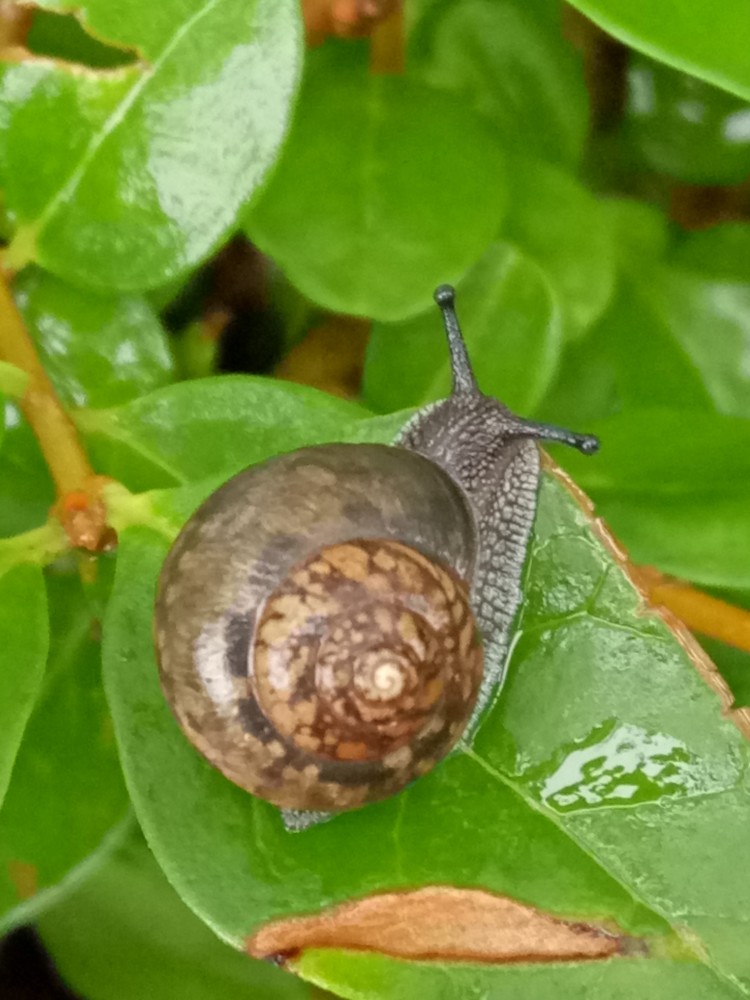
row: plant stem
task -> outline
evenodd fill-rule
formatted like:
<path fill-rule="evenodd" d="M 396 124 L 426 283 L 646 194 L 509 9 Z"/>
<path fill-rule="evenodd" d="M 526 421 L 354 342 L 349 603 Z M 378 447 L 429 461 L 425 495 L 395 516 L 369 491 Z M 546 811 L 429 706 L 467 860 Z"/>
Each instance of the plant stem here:
<path fill-rule="evenodd" d="M 26 373 L 29 382 L 20 400 L 21 408 L 37 439 L 54 481 L 59 499 L 54 512 L 62 524 L 71 545 L 97 551 L 113 543 L 112 531 L 106 525 L 106 510 L 100 495 L 105 479 L 94 474 L 71 419 L 65 411 L 41 363 L 35 347 L 14 301 L 5 276 L 0 276 L 0 358 Z"/>
<path fill-rule="evenodd" d="M 34 8 L 30 6 L 26 7 L 14 2 L 6 2 L 6 0 L 0 0 L 0 50 L 24 45 L 34 17 Z"/>
<path fill-rule="evenodd" d="M 370 67 L 372 72 L 376 74 L 402 74 L 405 69 L 405 32 L 403 2 L 399 2 L 395 10 L 376 27 L 372 34 L 370 54 Z"/>
<path fill-rule="evenodd" d="M 59 522 L 54 519 L 39 527 L 18 535 L 0 539 L 0 575 L 19 565 L 30 564 L 44 566 L 65 552 L 69 545 L 68 540 Z"/>
<path fill-rule="evenodd" d="M 94 475 L 72 422 L 62 407 L 50 380 L 41 364 L 35 347 L 15 304 L 6 280 L 1 278 L 0 285 L 0 358 L 27 373 L 29 380 L 20 405 L 38 440 L 60 496 L 70 492 L 85 491 Z"/>
<path fill-rule="evenodd" d="M 637 574 L 638 583 L 647 591 L 651 603 L 664 606 L 674 613 L 690 630 L 721 641 L 736 648 L 750 653 L 750 612 L 712 596 L 684 582 L 667 577 L 648 567 L 639 567 Z"/>

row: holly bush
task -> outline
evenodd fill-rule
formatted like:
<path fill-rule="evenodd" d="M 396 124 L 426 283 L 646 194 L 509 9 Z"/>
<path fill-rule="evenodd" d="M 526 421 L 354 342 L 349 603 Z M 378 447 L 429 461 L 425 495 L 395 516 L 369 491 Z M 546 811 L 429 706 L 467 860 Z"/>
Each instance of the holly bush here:
<path fill-rule="evenodd" d="M 0 930 L 33 923 L 66 982 L 89 1000 L 336 996 L 356 998 L 740 997 L 750 995 L 749 902 L 750 545 L 750 13 L 745 0 L 659 4 L 621 0 L 374 0 L 161 0 L 91 0 L 76 9 L 61 0 L 0 7 L 0 227 L 4 276 L 0 300 Z M 452 282 L 480 386 L 521 413 L 599 434 L 600 456 L 555 455 L 571 478 L 546 461 L 504 684 L 455 753 L 397 797 L 348 813 L 302 825 L 230 783 L 193 750 L 172 718 L 159 687 L 151 635 L 155 584 L 164 555 L 186 518 L 214 488 L 243 467 L 302 446 L 329 441 L 390 442 L 413 410 L 449 392 L 448 359 L 431 292 L 441 282 Z"/>

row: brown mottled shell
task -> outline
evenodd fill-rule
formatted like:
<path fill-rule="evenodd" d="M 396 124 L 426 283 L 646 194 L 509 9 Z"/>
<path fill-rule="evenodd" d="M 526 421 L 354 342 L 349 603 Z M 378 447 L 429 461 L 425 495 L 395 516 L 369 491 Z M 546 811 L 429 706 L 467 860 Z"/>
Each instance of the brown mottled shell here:
<path fill-rule="evenodd" d="M 386 797 L 433 767 L 453 746 L 469 720 L 481 682 L 482 655 L 468 594 L 476 557 L 475 527 L 464 494 L 436 464 L 406 449 L 374 445 L 333 445 L 304 449 L 245 470 L 210 497 L 187 524 L 167 557 L 158 588 L 155 633 L 162 685 L 175 716 L 196 748 L 234 783 L 284 808 L 341 811 Z"/>

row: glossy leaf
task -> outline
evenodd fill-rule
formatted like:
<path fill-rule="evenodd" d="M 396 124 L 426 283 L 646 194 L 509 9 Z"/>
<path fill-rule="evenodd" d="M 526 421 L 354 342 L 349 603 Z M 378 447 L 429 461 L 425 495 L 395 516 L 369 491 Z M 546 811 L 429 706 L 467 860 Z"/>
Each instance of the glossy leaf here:
<path fill-rule="evenodd" d="M 111 725 L 101 687 L 99 644 L 92 636 L 92 612 L 83 597 L 77 577 L 48 578 L 51 625 L 50 656 L 43 688 L 28 724 L 0 816 L 0 930 L 29 920 L 90 870 L 116 843 L 115 829 L 129 810 Z M 28 641 L 29 619 L 21 616 Z"/>
<path fill-rule="evenodd" d="M 742 779 L 749 749 L 682 647 L 657 617 L 644 613 L 634 589 L 593 534 L 582 511 L 558 481 L 545 476 L 525 583 L 526 598 L 504 690 L 467 746 L 399 796 L 304 830 L 286 829 L 278 811 L 229 783 L 191 748 L 173 720 L 159 688 L 152 645 L 151 620 L 155 582 L 168 540 L 142 527 L 125 533 L 113 598 L 105 625 L 106 684 L 132 800 L 152 849 L 178 892 L 216 931 L 237 944 L 268 918 L 305 912 L 381 889 L 444 883 L 488 888 L 569 918 L 611 919 L 630 933 L 657 939 L 645 949 L 655 955 L 670 947 L 691 968 L 705 946 L 713 969 L 722 974 L 749 975 L 743 942 L 747 872 L 737 867 L 750 815 L 750 801 Z M 708 996 L 723 997 L 724 981 L 707 968 Z M 380 850 L 351 851 L 352 843 L 381 844 Z"/>
<path fill-rule="evenodd" d="M 435 285 L 457 281 L 486 248 L 500 226 L 507 199 L 503 156 L 488 127 L 459 101 L 405 76 L 371 75 L 357 51 L 347 55 L 336 45 L 311 54 L 291 135 L 272 178 L 250 213 L 247 225 L 249 235 L 311 300 L 329 309 L 391 322 L 428 308 Z"/>
<path fill-rule="evenodd" d="M 454 93 L 485 116 L 507 147 L 572 166 L 580 159 L 588 125 L 588 103 L 581 65 L 571 46 L 563 39 L 560 24 L 547 24 L 523 3 L 491 0 L 472 0 L 458 4 L 436 6 L 411 37 L 409 49 L 409 68 L 431 85 Z"/>
<path fill-rule="evenodd" d="M 716 8 L 711 0 L 692 0 L 691 4 L 671 3 L 668 8 L 661 4 L 635 3 L 630 0 L 572 0 L 572 4 L 608 32 L 625 43 L 669 65 L 704 79 L 750 101 L 750 65 L 747 60 L 746 41 L 750 27 L 750 13 L 744 0 L 727 0 L 721 6 L 721 17 L 716 17 Z"/>
<path fill-rule="evenodd" d="M 33 709 L 43 678 L 48 646 L 48 618 L 46 597 L 42 572 L 38 567 L 20 566 L 0 576 L 0 808 L 8 787 L 17 753 L 29 716 Z"/>
<path fill-rule="evenodd" d="M 219 475 L 227 477 L 250 464 L 309 443 L 338 439 L 347 425 L 356 438 L 356 427 L 370 413 L 364 408 L 310 388 L 248 376 L 222 376 L 171 386 L 117 408 L 81 412 L 76 419 L 100 471 L 121 480 L 132 489 L 151 489 Z"/>
<path fill-rule="evenodd" d="M 89 1000 L 132 1000 L 137 997 L 171 1000 L 247 1000 L 253 996 L 268 1000 L 299 1000 L 310 996 L 309 988 L 289 974 L 240 954 L 219 940 L 178 898 L 140 838 L 134 836 L 90 878 L 42 916 L 38 928 L 59 972 L 70 986 Z"/>
<path fill-rule="evenodd" d="M 460 282 L 457 289 L 457 306 L 474 370 L 484 391 L 504 401 L 510 408 L 527 414 L 533 410 L 548 387 L 558 362 L 562 341 L 562 319 L 556 298 L 539 267 L 508 244 L 494 243 Z M 449 394 L 451 382 L 445 335 L 435 308 L 399 324 L 375 324 L 368 345 L 363 391 L 366 400 L 375 410 L 391 411 L 444 398 Z"/>
<path fill-rule="evenodd" d="M 256 0 L 240 6 L 228 0 L 209 0 L 196 6 L 188 0 L 169 0 L 159 5 L 158 17 L 136 0 L 111 5 L 107 0 L 92 0 L 86 5 L 84 27 L 99 38 L 134 49 L 139 59 L 130 66 L 96 71 L 38 57 L 4 65 L 0 85 L 5 136 L 0 172 L 6 179 L 6 205 L 18 228 L 8 253 L 14 265 L 32 259 L 71 282 L 103 289 L 138 289 L 162 284 L 203 258 L 225 235 L 275 159 L 286 128 L 299 67 L 299 12 L 293 0 Z M 45 3 L 48 10 L 68 10 L 63 2 Z"/>
<path fill-rule="evenodd" d="M 701 80 L 641 56 L 634 55 L 628 65 L 628 96 L 623 123 L 626 135 L 644 164 L 653 171 L 693 184 L 732 184 L 744 180 L 750 172 L 750 104 Z"/>
<path fill-rule="evenodd" d="M 613 292 L 615 271 L 615 256 L 612 226 L 606 210 L 574 177 L 548 164 L 526 160 L 513 163 L 510 210 L 502 235 L 539 263 L 560 296 L 571 333 L 579 333 L 597 319 L 604 310 Z"/>
<path fill-rule="evenodd" d="M 23 272 L 14 284 L 15 297 L 28 327 L 35 339 L 42 362 L 64 403 L 74 406 L 105 406 L 125 402 L 171 381 L 173 364 L 165 334 L 155 314 L 144 299 L 136 296 L 105 297 L 82 292 L 34 267 Z"/>

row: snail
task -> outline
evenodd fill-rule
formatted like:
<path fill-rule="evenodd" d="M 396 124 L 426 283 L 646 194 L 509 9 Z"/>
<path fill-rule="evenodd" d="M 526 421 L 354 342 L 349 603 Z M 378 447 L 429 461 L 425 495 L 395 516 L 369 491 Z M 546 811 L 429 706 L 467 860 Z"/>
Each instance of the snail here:
<path fill-rule="evenodd" d="M 451 397 L 418 410 L 393 445 L 329 444 L 286 453 L 242 471 L 210 496 L 186 524 L 168 554 L 159 580 L 155 619 L 155 639 L 162 688 L 173 712 L 191 743 L 232 782 L 284 809 L 340 812 L 391 796 L 428 771 L 452 749 L 498 684 L 508 647 L 508 634 L 520 600 L 520 578 L 535 511 L 540 468 L 537 440 L 561 441 L 589 454 L 598 448 L 598 439 L 520 418 L 478 389 L 455 313 L 453 288 L 442 285 L 435 293 L 448 336 L 453 382 Z"/>

